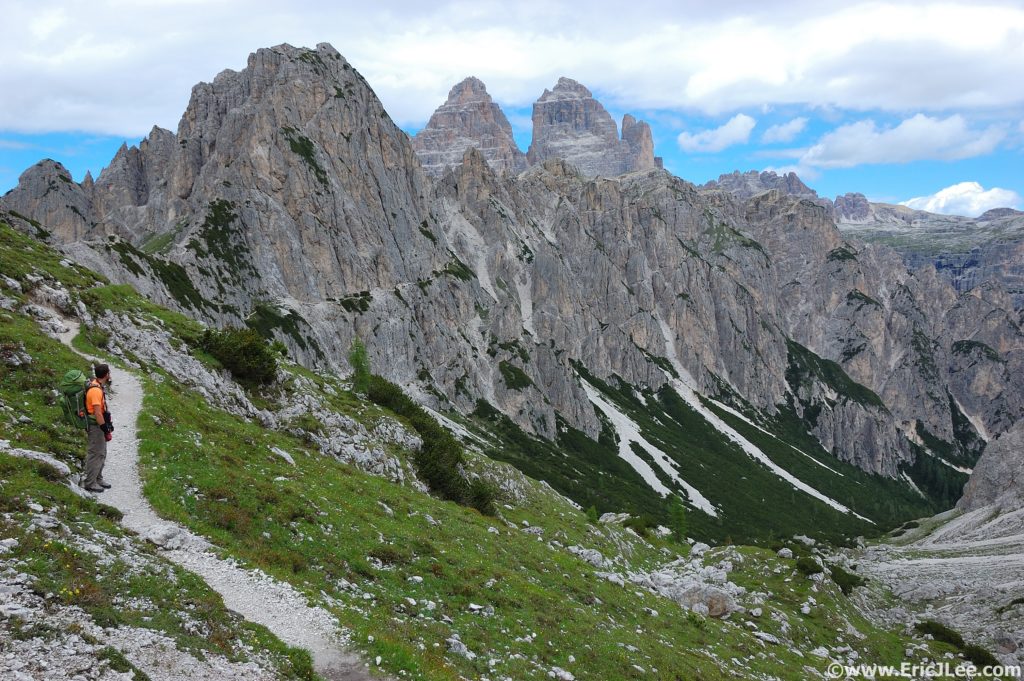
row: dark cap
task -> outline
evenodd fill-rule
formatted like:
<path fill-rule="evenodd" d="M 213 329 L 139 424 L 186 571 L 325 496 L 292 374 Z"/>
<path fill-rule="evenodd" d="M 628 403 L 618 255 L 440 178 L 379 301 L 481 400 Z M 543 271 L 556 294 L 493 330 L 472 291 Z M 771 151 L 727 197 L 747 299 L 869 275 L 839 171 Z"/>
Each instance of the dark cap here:
<path fill-rule="evenodd" d="M 109 368 L 107 364 L 99 364 L 94 367 L 95 376 L 97 379 L 101 379 L 109 375 Z"/>

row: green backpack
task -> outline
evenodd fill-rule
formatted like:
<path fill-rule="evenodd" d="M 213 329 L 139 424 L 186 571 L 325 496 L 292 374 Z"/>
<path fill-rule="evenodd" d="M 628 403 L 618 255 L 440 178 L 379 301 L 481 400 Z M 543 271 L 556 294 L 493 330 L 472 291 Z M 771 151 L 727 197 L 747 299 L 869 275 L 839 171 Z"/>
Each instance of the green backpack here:
<path fill-rule="evenodd" d="M 65 374 L 59 386 L 61 408 L 66 421 L 73 426 L 78 428 L 87 429 L 89 424 L 85 401 L 86 389 L 89 383 L 89 378 L 82 370 L 72 369 Z"/>

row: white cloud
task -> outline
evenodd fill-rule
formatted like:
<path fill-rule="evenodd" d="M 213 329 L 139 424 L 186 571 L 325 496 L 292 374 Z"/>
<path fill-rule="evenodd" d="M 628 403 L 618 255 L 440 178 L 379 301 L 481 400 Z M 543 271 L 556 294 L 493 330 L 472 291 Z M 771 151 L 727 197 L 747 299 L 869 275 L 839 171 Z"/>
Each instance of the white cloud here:
<path fill-rule="evenodd" d="M 808 119 L 804 117 L 797 117 L 785 123 L 774 125 L 768 128 L 762 136 L 761 141 L 766 144 L 792 141 L 797 135 L 805 129 Z"/>
<path fill-rule="evenodd" d="M 1006 129 L 996 124 L 983 129 L 971 129 L 961 114 L 953 115 L 943 119 L 918 114 L 890 128 L 881 128 L 872 120 L 864 120 L 842 126 L 828 133 L 802 154 L 798 163 L 802 166 L 824 168 L 845 168 L 865 164 L 890 163 L 903 163 L 920 160 L 958 160 L 991 153 L 1006 136 Z"/>
<path fill-rule="evenodd" d="M 750 134 L 756 124 L 756 119 L 744 114 L 737 114 L 720 127 L 695 133 L 685 132 L 680 133 L 677 138 L 678 145 L 683 151 L 699 153 L 711 153 L 720 151 L 732 145 L 745 143 L 749 140 Z"/>
<path fill-rule="evenodd" d="M 250 51 L 284 42 L 308 46 L 330 41 L 367 78 L 399 124 L 422 124 L 456 81 L 472 73 L 483 79 L 498 102 L 526 106 L 563 74 L 578 79 L 622 110 L 670 109 L 719 113 L 786 105 L 856 109 L 943 111 L 979 108 L 1017 111 L 1024 102 L 1024 88 L 1006 86 L 1024 81 L 1024 8 L 1017 3 L 867 1 L 856 4 L 799 0 L 780 6 L 746 0 L 713 4 L 696 1 L 637 0 L 628 13 L 609 0 L 595 0 L 587 13 L 568 0 L 481 1 L 344 3 L 221 0 L 210 2 L 96 0 L 88 3 L 69 2 L 5 3 L 0 38 L 5 48 L 4 68 L 0 70 L 0 129 L 31 131 L 78 130 L 126 135 L 144 134 L 153 123 L 174 128 L 187 102 L 191 86 L 225 68 L 242 68 Z"/>
<path fill-rule="evenodd" d="M 1011 190 L 996 188 L 985 190 L 979 182 L 962 182 L 940 190 L 932 195 L 913 198 L 900 203 L 911 208 L 937 213 L 975 217 L 990 209 L 1003 207 L 1020 208 L 1024 202 L 1019 194 Z"/>

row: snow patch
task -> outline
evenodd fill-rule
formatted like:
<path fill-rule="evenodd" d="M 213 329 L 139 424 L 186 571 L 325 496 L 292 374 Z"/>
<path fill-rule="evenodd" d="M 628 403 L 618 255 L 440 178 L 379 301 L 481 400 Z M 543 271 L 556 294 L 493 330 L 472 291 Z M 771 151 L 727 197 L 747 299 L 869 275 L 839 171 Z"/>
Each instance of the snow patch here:
<path fill-rule="evenodd" d="M 581 379 L 581 384 L 591 402 L 600 409 L 611 422 L 616 431 L 619 441 L 619 456 L 633 467 L 646 483 L 663 497 L 673 492 L 662 483 L 651 466 L 633 452 L 632 446 L 634 442 L 648 452 L 661 470 L 665 474 L 685 490 L 692 505 L 696 508 L 714 517 L 718 515 L 716 507 L 694 487 L 681 478 L 677 470 L 678 464 L 661 450 L 650 443 L 642 436 L 638 425 L 601 396 L 597 390 L 585 380 Z"/>
<path fill-rule="evenodd" d="M 950 462 L 940 456 L 932 453 L 933 457 L 942 463 L 951 468 L 961 473 L 969 475 L 973 474 L 973 469 L 960 466 Z"/>
<path fill-rule="evenodd" d="M 975 429 L 979 436 L 987 443 L 992 440 L 982 419 L 976 415 L 970 414 L 955 397 L 953 399 L 955 404 L 960 411 L 969 421 Z"/>
<path fill-rule="evenodd" d="M 747 423 L 756 429 L 782 443 L 809 459 L 816 464 L 824 468 L 841 477 L 845 477 L 845 475 L 834 469 L 790 443 L 783 440 L 776 435 L 764 429 L 741 413 L 728 405 L 713 399 L 707 398 L 717 406 Z"/>
<path fill-rule="evenodd" d="M 926 500 L 928 498 L 919 488 L 909 475 L 905 472 L 901 472 L 901 476 L 912 489 L 919 495 Z"/>

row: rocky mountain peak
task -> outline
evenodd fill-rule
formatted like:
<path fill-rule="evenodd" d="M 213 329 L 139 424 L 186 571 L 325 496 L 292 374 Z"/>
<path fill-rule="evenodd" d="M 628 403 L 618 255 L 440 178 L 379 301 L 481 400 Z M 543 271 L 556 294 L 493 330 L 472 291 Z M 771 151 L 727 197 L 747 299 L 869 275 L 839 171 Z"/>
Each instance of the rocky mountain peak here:
<path fill-rule="evenodd" d="M 795 173 L 791 172 L 780 175 L 773 171 L 766 171 L 760 172 L 753 170 L 742 173 L 737 170 L 731 173 L 722 175 L 716 180 L 712 180 L 702 185 L 703 189 L 728 191 L 743 199 L 749 198 L 756 194 L 776 188 L 784 194 L 800 198 L 819 199 L 817 192 L 806 185 Z"/>
<path fill-rule="evenodd" d="M 634 171 L 651 169 L 660 165 L 653 155 L 653 140 L 649 126 L 629 116 L 623 120 L 623 140 L 619 136 L 619 131 L 614 121 L 603 105 L 594 98 L 590 90 L 573 79 L 561 77 L 552 90 L 546 90 L 533 106 L 533 137 L 527 158 L 532 165 L 550 158 L 562 158 L 577 166 L 584 175 L 611 177 Z"/>
<path fill-rule="evenodd" d="M 552 99 L 558 99 L 593 98 L 592 92 L 587 88 L 576 80 L 564 76 L 559 78 L 554 88 L 550 91 L 546 89 L 544 93 L 538 101 L 548 101 Z"/>
<path fill-rule="evenodd" d="M 837 221 L 850 222 L 855 222 L 867 220 L 870 215 L 871 209 L 868 201 L 864 194 L 860 193 L 848 193 L 836 197 L 834 204 L 834 213 Z"/>
<path fill-rule="evenodd" d="M 88 194 L 81 186 L 74 182 L 70 173 L 62 164 L 51 159 L 43 159 L 24 171 L 19 178 L 18 185 L 3 196 L 2 207 L 11 213 L 13 217 L 23 216 L 22 220 L 16 220 L 14 225 L 29 233 L 35 233 L 39 236 L 53 236 L 58 242 L 84 238 L 93 227 L 91 219 L 92 207 Z M 45 231 L 38 225 L 45 225 Z"/>
<path fill-rule="evenodd" d="M 464 104 L 477 101 L 486 101 L 490 103 L 491 99 L 486 89 L 486 85 L 479 79 L 473 76 L 469 76 L 452 88 L 449 93 L 448 99 L 446 103 L 455 103 Z"/>
<path fill-rule="evenodd" d="M 413 139 L 413 147 L 424 169 L 430 174 L 440 176 L 447 168 L 459 165 L 467 149 L 476 148 L 497 172 L 519 173 L 526 168 L 526 157 L 515 143 L 511 126 L 501 109 L 490 97 L 483 82 L 476 77 L 468 77 L 452 88 L 445 103 L 434 112 L 427 124 Z"/>
<path fill-rule="evenodd" d="M 982 222 L 1011 217 L 1024 216 L 1024 211 L 1022 211 L 1007 207 L 1001 207 L 988 210 L 977 218 L 978 222 Z"/>

